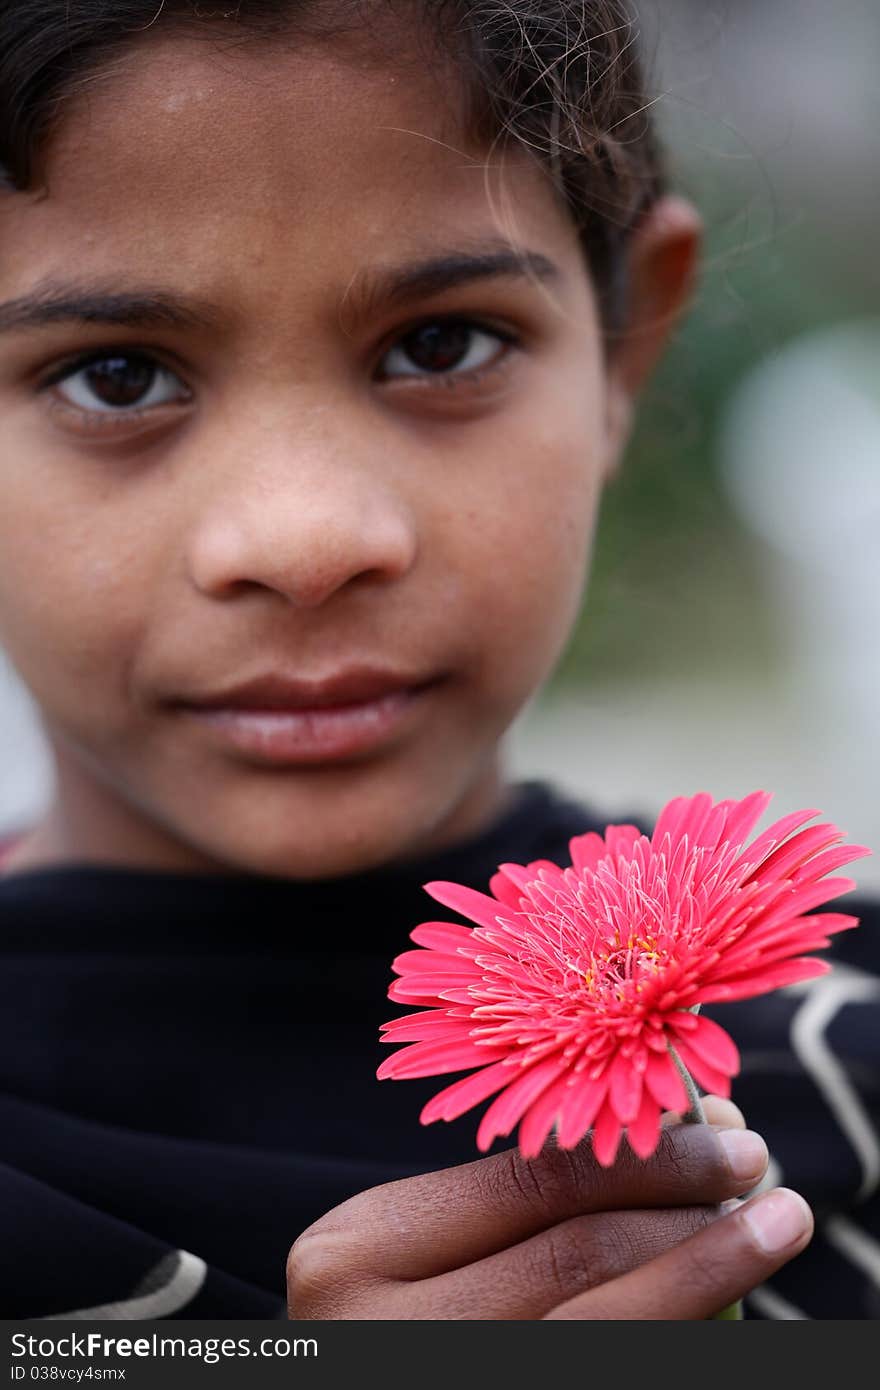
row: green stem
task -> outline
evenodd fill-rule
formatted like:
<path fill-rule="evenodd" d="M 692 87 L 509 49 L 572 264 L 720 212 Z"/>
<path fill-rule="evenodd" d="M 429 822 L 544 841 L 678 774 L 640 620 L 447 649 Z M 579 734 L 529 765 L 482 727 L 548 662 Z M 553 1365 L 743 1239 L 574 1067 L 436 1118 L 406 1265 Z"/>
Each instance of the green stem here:
<path fill-rule="evenodd" d="M 680 1075 L 686 1090 L 689 1104 L 689 1108 L 682 1116 L 682 1123 L 706 1123 L 706 1120 L 698 1089 L 689 1072 L 682 1062 L 673 1046 L 669 1044 L 669 1052 Z"/>

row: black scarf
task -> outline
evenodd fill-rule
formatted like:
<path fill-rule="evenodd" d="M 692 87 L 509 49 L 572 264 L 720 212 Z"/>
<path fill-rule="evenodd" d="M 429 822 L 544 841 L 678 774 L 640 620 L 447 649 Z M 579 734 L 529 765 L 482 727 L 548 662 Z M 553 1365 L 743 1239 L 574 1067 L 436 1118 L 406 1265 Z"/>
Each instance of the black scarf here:
<path fill-rule="evenodd" d="M 430 879 L 449 879 L 485 890 L 500 862 L 547 858 L 566 865 L 571 836 L 637 817 L 601 816 L 538 782 L 527 782 L 491 831 L 432 857 L 334 880 L 306 883 L 244 875 L 203 876 L 81 866 L 21 871 L 0 879 L 0 1309 L 2 1317 L 183 1318 L 282 1318 L 285 1256 L 296 1235 L 325 1212 L 365 1187 L 475 1158 L 476 1114 L 422 1128 L 419 1108 L 444 1081 L 377 1082 L 375 1070 L 388 1051 L 378 1041 L 379 1024 L 402 1011 L 387 1000 L 391 962 L 418 921 L 440 918 L 462 921 L 422 891 Z M 840 1214 L 878 1241 L 879 1202 L 865 1191 L 871 1159 L 851 1122 L 832 1112 L 811 1060 L 792 1050 L 791 1026 L 807 995 L 785 993 L 712 1011 L 739 1043 L 745 1058 L 733 1095 L 768 1141 L 787 1184 L 799 1188 L 840 1238 Z M 840 937 L 834 954 L 864 971 L 825 1024 L 823 1036 L 844 1070 L 857 1107 L 876 1127 L 880 1006 L 878 905 L 847 895 L 839 909 L 862 915 L 863 927 Z M 777 1276 L 769 1299 L 749 1305 L 752 1316 L 787 1316 L 785 1305 L 811 1317 L 876 1317 L 877 1290 L 853 1256 L 821 1233 L 807 1252 Z"/>

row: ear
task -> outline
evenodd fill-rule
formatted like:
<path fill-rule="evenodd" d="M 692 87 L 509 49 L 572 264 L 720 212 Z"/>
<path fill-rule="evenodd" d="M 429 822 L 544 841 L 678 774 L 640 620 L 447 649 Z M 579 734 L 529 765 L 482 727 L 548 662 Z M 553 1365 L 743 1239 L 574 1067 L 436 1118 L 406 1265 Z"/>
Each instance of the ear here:
<path fill-rule="evenodd" d="M 703 224 L 693 204 L 678 196 L 668 195 L 657 201 L 647 213 L 633 235 L 628 256 L 628 309 L 626 323 L 611 343 L 607 368 L 606 479 L 616 471 L 631 430 L 636 400 L 664 350 L 688 302 L 695 281 Z"/>

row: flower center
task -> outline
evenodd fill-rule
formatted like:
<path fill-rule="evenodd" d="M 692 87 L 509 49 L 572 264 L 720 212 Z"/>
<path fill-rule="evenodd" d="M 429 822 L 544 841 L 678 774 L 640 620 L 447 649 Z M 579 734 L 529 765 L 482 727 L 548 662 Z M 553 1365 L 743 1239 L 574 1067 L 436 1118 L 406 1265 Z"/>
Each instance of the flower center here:
<path fill-rule="evenodd" d="M 637 993 L 642 989 L 641 975 L 656 976 L 662 965 L 669 963 L 669 958 L 661 949 L 655 937 L 629 935 L 624 942 L 619 930 L 598 950 L 593 952 L 590 963 L 584 975 L 584 981 L 588 992 L 592 995 L 608 995 L 620 999 L 624 997 L 627 991 L 626 987 L 634 982 Z"/>

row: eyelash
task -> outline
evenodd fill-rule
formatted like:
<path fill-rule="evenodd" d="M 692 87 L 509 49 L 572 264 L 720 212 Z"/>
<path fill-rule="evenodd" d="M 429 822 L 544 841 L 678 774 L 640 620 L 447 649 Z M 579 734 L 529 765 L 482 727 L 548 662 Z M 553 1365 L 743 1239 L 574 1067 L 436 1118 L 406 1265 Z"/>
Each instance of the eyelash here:
<path fill-rule="evenodd" d="M 459 326 L 497 339 L 506 349 L 478 368 L 462 372 L 454 369 L 443 372 L 418 371 L 380 378 L 384 381 L 406 381 L 423 390 L 426 383 L 448 393 L 480 384 L 484 379 L 504 370 L 512 348 L 519 346 L 520 339 L 514 333 L 474 318 L 458 315 L 435 315 L 412 325 L 396 337 L 382 353 L 382 361 L 393 351 L 422 329 L 431 326 Z M 147 364 L 161 372 L 178 377 L 154 352 L 131 345 L 91 350 L 61 364 L 40 382 L 39 390 L 44 392 L 70 379 L 90 367 L 114 357 Z M 167 402 L 145 407 L 134 406 L 91 411 L 56 398 L 53 408 L 79 417 L 80 421 L 99 428 L 112 428 L 114 424 L 142 419 Z"/>

